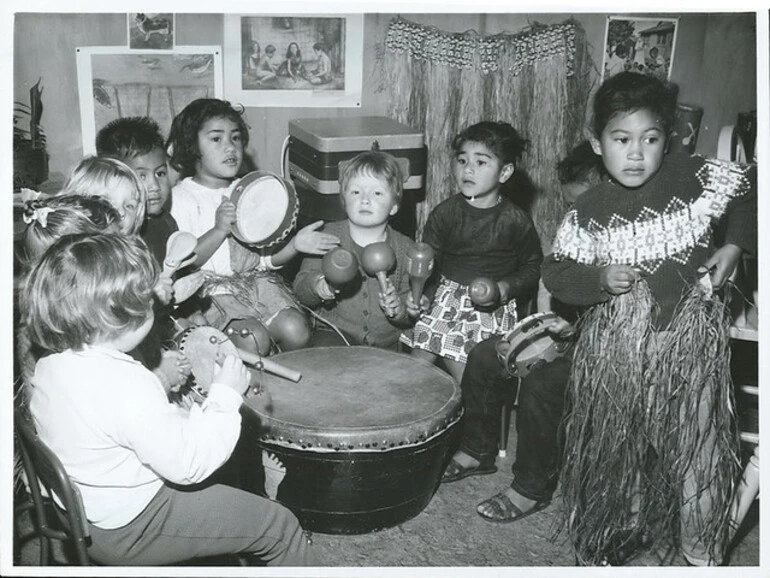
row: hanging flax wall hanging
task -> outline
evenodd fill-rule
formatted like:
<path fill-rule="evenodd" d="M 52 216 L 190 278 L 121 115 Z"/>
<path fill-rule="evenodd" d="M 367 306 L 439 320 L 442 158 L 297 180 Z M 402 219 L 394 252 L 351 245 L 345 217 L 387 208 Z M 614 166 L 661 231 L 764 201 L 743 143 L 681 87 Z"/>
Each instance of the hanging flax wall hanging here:
<path fill-rule="evenodd" d="M 451 171 L 451 139 L 464 128 L 482 120 L 508 121 L 530 142 L 518 168 L 526 171 L 537 190 L 531 209 L 545 252 L 549 251 L 554 233 L 565 212 L 555 169 L 558 162 L 581 139 L 591 79 L 592 66 L 582 28 L 572 20 L 556 25 L 534 25 L 522 33 L 481 36 L 476 32 L 448 33 L 398 17 L 391 21 L 385 40 L 381 63 L 385 89 L 389 92 L 388 115 L 395 120 L 424 130 L 429 156 L 425 180 L 425 200 L 417 205 L 417 230 L 418 238 L 432 208 L 456 192 Z"/>

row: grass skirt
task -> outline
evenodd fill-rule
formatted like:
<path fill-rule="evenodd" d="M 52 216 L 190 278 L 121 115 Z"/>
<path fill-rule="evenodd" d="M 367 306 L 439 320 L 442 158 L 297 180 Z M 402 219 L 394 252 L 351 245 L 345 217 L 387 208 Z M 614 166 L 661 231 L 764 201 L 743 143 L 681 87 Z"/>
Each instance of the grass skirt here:
<path fill-rule="evenodd" d="M 640 281 L 631 292 L 594 307 L 583 316 L 569 384 L 566 444 L 560 484 L 569 515 L 566 525 L 580 563 L 595 565 L 633 555 L 633 545 L 652 542 L 668 553 L 680 547 L 705 553 L 707 559 L 721 561 L 726 543 L 730 502 L 738 475 L 737 444 L 729 367 L 729 319 L 726 308 L 717 297 L 705 297 L 696 286 L 683 299 L 667 331 L 656 333 L 650 325 L 654 303 L 646 282 Z"/>

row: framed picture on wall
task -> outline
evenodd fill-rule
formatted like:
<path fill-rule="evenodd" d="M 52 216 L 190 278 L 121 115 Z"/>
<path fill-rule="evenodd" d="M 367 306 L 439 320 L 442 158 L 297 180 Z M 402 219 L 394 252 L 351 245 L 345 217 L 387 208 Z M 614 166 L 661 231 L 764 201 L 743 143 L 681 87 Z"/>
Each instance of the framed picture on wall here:
<path fill-rule="evenodd" d="M 151 116 L 159 125 L 164 135 L 168 135 L 172 120 L 188 103 L 198 98 L 223 98 L 223 86 L 221 69 L 222 53 L 220 46 L 178 46 L 172 51 L 147 51 L 137 52 L 124 47 L 107 46 L 103 47 L 80 47 L 76 49 L 78 88 L 84 154 L 95 154 L 95 137 L 98 130 L 114 119 L 132 116 Z"/>
<path fill-rule="evenodd" d="M 670 79 L 671 67 L 674 57 L 679 18 L 668 18 L 609 16 L 606 25 L 602 72 L 602 81 L 624 70 L 629 70 L 660 77 L 666 80 Z"/>
<path fill-rule="evenodd" d="M 360 107 L 362 87 L 363 15 L 268 15 L 225 15 L 224 20 L 224 69 L 225 97 L 232 102 L 248 106 L 283 107 Z"/>
<path fill-rule="evenodd" d="M 128 33 L 128 46 L 132 49 L 155 50 L 173 50 L 175 43 L 175 19 L 173 13 L 129 13 L 127 17 Z"/>

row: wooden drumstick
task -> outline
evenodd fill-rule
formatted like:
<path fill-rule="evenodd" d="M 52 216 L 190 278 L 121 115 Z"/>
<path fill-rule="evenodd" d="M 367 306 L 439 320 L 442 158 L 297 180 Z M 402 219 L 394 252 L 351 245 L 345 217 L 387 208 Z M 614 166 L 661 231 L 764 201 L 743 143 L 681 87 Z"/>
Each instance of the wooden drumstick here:
<path fill-rule="evenodd" d="M 235 348 L 238 355 L 244 362 L 279 376 L 294 382 L 300 381 L 301 375 L 300 371 L 293 370 L 259 355 L 239 348 Z"/>
<path fill-rule="evenodd" d="M 421 298 L 426 281 L 430 276 L 433 270 L 434 262 L 434 251 L 430 245 L 422 242 L 418 242 L 411 246 L 407 252 L 406 261 L 406 269 L 410 280 L 412 295 L 415 305 L 419 307 Z"/>

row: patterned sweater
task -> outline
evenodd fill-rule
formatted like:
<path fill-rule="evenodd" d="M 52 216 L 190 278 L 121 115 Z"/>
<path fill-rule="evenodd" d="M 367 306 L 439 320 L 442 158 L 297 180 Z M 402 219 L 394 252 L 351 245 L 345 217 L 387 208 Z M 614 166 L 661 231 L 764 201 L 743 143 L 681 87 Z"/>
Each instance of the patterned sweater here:
<path fill-rule="evenodd" d="M 546 257 L 541 272 L 547 289 L 558 299 L 572 305 L 589 306 L 609 300 L 611 296 L 600 288 L 600 269 L 609 264 L 622 264 L 639 268 L 645 276 L 659 309 L 656 324 L 661 328 L 667 325 L 685 289 L 696 280 L 696 270 L 714 253 L 713 234 L 716 222 L 724 226 L 724 244 L 735 244 L 745 251 L 755 253 L 757 240 L 756 191 L 756 167 L 692 156 L 674 154 L 666 157 L 658 173 L 639 189 L 627 189 L 614 182 L 603 183 L 584 193 L 565 216 L 556 234 L 552 254 Z"/>

